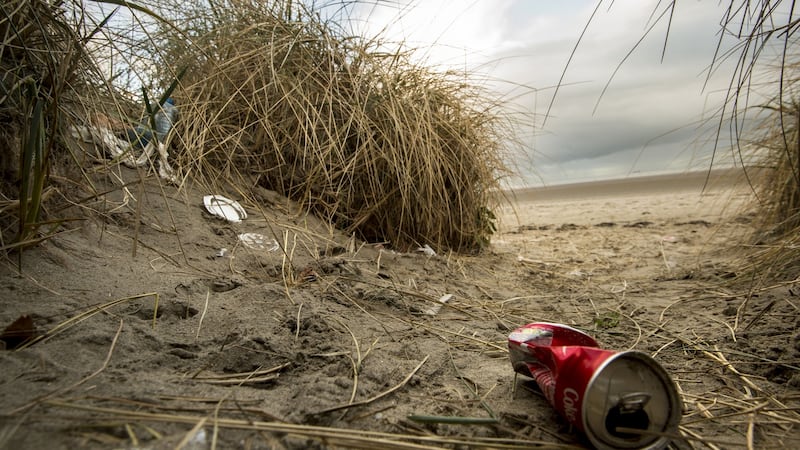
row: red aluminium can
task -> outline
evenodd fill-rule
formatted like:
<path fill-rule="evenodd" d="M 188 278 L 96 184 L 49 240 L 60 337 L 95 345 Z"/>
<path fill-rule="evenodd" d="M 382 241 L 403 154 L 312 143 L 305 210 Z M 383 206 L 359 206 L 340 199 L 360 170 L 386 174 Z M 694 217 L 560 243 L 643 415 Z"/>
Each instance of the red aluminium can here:
<path fill-rule="evenodd" d="M 637 351 L 616 352 L 599 348 L 599 344 L 590 336 L 566 325 L 539 322 L 526 325 L 513 331 L 508 338 L 511 363 L 516 372 L 534 379 L 548 401 L 563 416 L 586 435 L 593 446 L 599 449 L 661 449 L 671 441 L 668 435 L 676 433 L 681 417 L 681 402 L 674 383 L 664 369 L 649 355 Z"/>

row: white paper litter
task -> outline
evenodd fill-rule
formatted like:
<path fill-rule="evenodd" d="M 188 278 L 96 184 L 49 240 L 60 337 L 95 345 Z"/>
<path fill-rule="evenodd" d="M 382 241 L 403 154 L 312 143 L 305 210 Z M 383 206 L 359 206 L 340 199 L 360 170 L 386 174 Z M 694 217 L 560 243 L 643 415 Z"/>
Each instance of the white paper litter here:
<path fill-rule="evenodd" d="M 427 244 L 426 244 L 422 247 L 420 247 L 416 250 L 427 255 L 428 256 L 436 256 L 436 252 Z"/>
<path fill-rule="evenodd" d="M 446 303 L 453 298 L 453 294 L 446 294 L 437 300 L 439 303 L 432 306 L 428 309 L 424 311 L 424 314 L 434 316 L 441 310 L 442 305 Z"/>
<path fill-rule="evenodd" d="M 243 207 L 237 202 L 220 195 L 207 195 L 203 198 L 205 207 L 210 214 L 234 223 L 238 223 L 247 218 L 247 214 Z"/>
<path fill-rule="evenodd" d="M 188 450 L 198 450 L 205 449 L 209 448 L 208 437 L 206 433 L 204 428 L 201 428 L 195 432 L 192 437 L 187 440 L 182 448 Z"/>
<path fill-rule="evenodd" d="M 274 238 L 268 238 L 262 234 L 254 233 L 243 233 L 238 235 L 238 239 L 248 248 L 259 250 L 264 250 L 271 252 L 279 249 L 280 247 L 279 243 Z"/>
<path fill-rule="evenodd" d="M 178 178 L 175 171 L 168 162 L 168 148 L 163 141 L 156 145 L 154 140 L 150 141 L 138 156 L 134 154 L 133 149 L 129 141 L 116 137 L 111 129 L 92 125 L 88 126 L 77 126 L 73 125 L 70 129 L 71 135 L 76 139 L 80 139 L 85 142 L 94 142 L 101 145 L 113 158 L 132 168 L 146 166 L 153 158 L 154 152 L 158 152 L 158 173 L 161 178 L 171 183 L 177 183 Z"/>

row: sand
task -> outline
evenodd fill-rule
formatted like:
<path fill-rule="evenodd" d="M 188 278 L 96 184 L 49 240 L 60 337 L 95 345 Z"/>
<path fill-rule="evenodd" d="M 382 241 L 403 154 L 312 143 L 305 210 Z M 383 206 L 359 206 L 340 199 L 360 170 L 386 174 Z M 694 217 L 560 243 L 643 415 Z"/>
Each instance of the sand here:
<path fill-rule="evenodd" d="M 369 448 L 414 444 L 463 449 L 473 443 L 584 447 L 587 440 L 556 413 L 531 383 L 513 374 L 506 350 L 508 332 L 531 321 L 548 321 L 569 324 L 590 333 L 606 348 L 621 351 L 636 349 L 653 355 L 678 385 L 684 407 L 678 445 L 771 448 L 800 446 L 800 434 L 793 428 L 799 399 L 797 302 L 790 284 L 752 292 L 731 282 L 741 276 L 744 237 L 751 231 L 753 215 L 746 210 L 753 195 L 728 172 L 702 190 L 704 177 L 696 174 L 621 180 L 514 192 L 512 203 L 498 211 L 499 231 L 483 255 L 397 253 L 378 245 L 356 241 L 297 211 L 291 203 L 269 191 L 258 192 L 259 204 L 244 204 L 250 217 L 238 225 L 211 217 L 202 207 L 203 192 L 192 186 L 160 187 L 152 177 L 126 194 L 109 178 L 98 177 L 98 189 L 112 192 L 84 206 L 99 211 L 22 255 L 21 273 L 12 259 L 0 266 L 1 326 L 27 314 L 45 338 L 22 350 L 2 352 L 0 448 L 212 448 Z M 242 232 L 261 233 L 281 244 L 278 250 L 245 248 L 236 238 Z M 420 421 L 418 416 L 496 418 L 496 423 L 478 425 Z"/>

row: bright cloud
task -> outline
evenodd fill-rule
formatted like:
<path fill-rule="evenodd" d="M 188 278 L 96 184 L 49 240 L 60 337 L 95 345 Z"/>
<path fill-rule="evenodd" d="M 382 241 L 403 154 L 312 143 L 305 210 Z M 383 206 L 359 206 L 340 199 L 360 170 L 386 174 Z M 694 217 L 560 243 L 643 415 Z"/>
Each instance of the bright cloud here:
<path fill-rule="evenodd" d="M 530 92 L 519 97 L 517 107 L 530 112 L 532 136 L 525 136 L 526 152 L 516 162 L 525 183 L 555 183 L 597 177 L 617 177 L 635 173 L 659 171 L 682 171 L 708 164 L 714 141 L 708 139 L 716 123 L 703 123 L 722 103 L 731 74 L 729 65 L 707 79 L 709 66 L 713 58 L 725 5 L 714 2 L 678 2 L 670 27 L 664 60 L 661 56 L 667 32 L 668 16 L 655 23 L 668 3 L 655 1 L 619 0 L 604 3 L 597 11 L 573 57 L 546 122 L 542 121 L 571 52 L 598 3 L 594 0 L 556 2 L 516 0 L 474 0 L 467 2 L 444 2 L 433 0 L 379 2 L 361 7 L 363 31 L 423 49 L 419 57 L 431 64 L 478 70 L 496 80 L 506 80 L 496 89 L 519 92 L 519 85 L 530 86 Z M 653 29 L 626 60 L 626 55 L 652 25 Z M 605 93 L 601 96 L 605 84 L 625 58 Z"/>

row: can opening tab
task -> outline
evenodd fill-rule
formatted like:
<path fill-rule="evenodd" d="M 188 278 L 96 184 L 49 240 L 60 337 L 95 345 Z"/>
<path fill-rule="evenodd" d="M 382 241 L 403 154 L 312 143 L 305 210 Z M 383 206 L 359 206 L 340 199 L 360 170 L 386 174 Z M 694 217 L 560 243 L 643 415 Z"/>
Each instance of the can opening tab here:
<path fill-rule="evenodd" d="M 645 408 L 646 404 L 651 400 L 651 394 L 644 392 L 633 392 L 621 396 L 615 407 L 611 408 L 606 417 L 606 430 L 613 436 L 623 439 L 637 439 L 641 436 L 627 430 L 647 430 L 650 425 L 650 420 Z M 625 431 L 620 431 L 620 429 L 625 429 Z"/>

